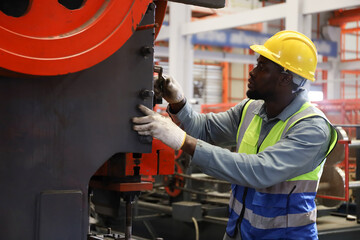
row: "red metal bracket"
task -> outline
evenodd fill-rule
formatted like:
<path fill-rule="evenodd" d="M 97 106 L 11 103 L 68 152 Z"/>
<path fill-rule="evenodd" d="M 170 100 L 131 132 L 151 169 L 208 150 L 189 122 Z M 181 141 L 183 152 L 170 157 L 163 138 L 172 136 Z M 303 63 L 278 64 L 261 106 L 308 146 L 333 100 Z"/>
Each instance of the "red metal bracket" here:
<path fill-rule="evenodd" d="M 106 184 L 102 182 L 93 180 L 91 180 L 90 183 L 90 187 L 95 188 L 105 189 L 107 190 L 121 192 L 131 192 L 142 191 L 151 190 L 153 189 L 153 185 L 152 182 L 148 182 L 128 183 L 116 183 Z"/>

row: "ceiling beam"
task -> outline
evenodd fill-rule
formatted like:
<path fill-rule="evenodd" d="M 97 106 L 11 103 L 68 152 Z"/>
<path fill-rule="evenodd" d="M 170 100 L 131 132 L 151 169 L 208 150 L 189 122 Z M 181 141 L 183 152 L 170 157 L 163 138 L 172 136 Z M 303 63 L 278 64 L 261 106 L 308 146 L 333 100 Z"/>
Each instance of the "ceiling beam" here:
<path fill-rule="evenodd" d="M 360 7 L 360 3 L 359 0 L 314 0 L 302 0 L 304 1 L 303 10 L 303 14 L 311 14 L 323 12 L 332 11 L 339 9 L 355 7 Z"/>
<path fill-rule="evenodd" d="M 223 52 L 217 51 L 219 52 L 211 51 L 195 50 L 194 53 L 194 59 L 203 60 L 215 61 L 220 62 L 239 63 L 246 64 L 256 64 L 256 60 L 257 56 L 255 55 L 247 55 L 232 53 Z M 155 46 L 155 52 L 154 50 L 155 58 L 161 57 L 165 57 L 165 58 L 169 57 L 169 50 L 167 47 Z M 319 62 L 317 68 L 320 69 L 325 70 L 329 70 L 333 67 L 331 62 Z M 341 67 L 343 67 L 347 69 L 351 66 L 345 65 Z M 352 64 L 351 67 L 353 66 Z"/>
<path fill-rule="evenodd" d="M 256 64 L 256 60 L 257 56 L 255 55 L 246 55 L 231 53 L 210 51 L 198 50 L 194 50 L 194 59 L 203 60 L 207 60 L 221 62 L 239 63 L 248 64 Z M 155 46 L 155 52 L 154 50 L 155 58 L 162 57 L 169 57 L 169 50 L 167 47 Z"/>
<path fill-rule="evenodd" d="M 282 3 L 269 6 L 227 15 L 211 18 L 203 20 L 199 20 L 183 24 L 181 28 L 181 35 L 189 35 L 202 32 L 226 29 L 247 25 L 257 23 L 286 18 L 286 14 L 292 6 L 292 1 Z M 312 14 L 321 12 L 332 11 L 338 9 L 354 7 L 360 7 L 360 3 L 359 0 L 315 0 L 302 0 L 302 7 L 301 11 L 303 15 Z"/>
<path fill-rule="evenodd" d="M 278 19 L 285 18 L 286 3 L 281 3 L 283 4 L 278 4 L 267 7 L 262 8 L 258 8 L 253 10 L 244 11 L 239 13 L 226 15 L 218 17 L 209 18 L 204 20 L 199 20 L 188 23 L 183 24 L 181 28 L 181 34 L 186 35 L 196 34 L 197 33 L 232 28 L 244 25 L 246 25 Z"/>
<path fill-rule="evenodd" d="M 350 62 L 341 62 L 339 66 L 340 70 L 356 70 L 360 71 L 360 61 L 352 61 Z"/>

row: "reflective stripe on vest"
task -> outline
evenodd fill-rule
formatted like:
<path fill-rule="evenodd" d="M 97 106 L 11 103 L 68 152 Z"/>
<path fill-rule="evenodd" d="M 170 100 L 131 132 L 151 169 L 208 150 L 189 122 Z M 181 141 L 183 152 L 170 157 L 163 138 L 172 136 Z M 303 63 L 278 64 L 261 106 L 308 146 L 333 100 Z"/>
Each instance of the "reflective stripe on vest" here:
<path fill-rule="evenodd" d="M 257 204 L 254 209 L 254 203 L 248 204 L 245 208 L 244 218 L 250 223 L 252 227 L 259 229 L 272 229 L 277 228 L 300 227 L 315 223 L 316 217 L 316 209 L 314 200 L 325 160 L 317 168 L 310 172 L 267 188 L 261 189 L 251 189 L 252 195 L 246 197 Z M 278 141 L 285 136 L 286 132 L 295 124 L 302 119 L 314 116 L 320 116 L 327 120 L 324 114 L 315 108 L 309 103 L 305 103 L 300 109 L 285 121 L 278 121 L 272 128 L 259 147 L 258 144 L 262 122 L 262 120 L 254 111 L 258 112 L 259 108 L 263 105 L 263 101 L 256 101 L 250 100 L 245 106 L 243 112 L 237 135 L 237 149 L 241 152 L 251 154 L 255 154 L 262 151 L 266 148 L 273 145 Z M 231 211 L 227 229 L 228 235 L 233 236 L 235 227 L 234 224 L 237 224 L 237 220 L 243 207 L 242 200 L 242 195 L 243 187 L 234 184 L 229 206 Z M 265 213 L 268 207 L 273 208 L 270 201 L 269 206 L 265 206 L 267 200 L 272 200 L 274 205 L 279 205 L 284 211 L 260 214 L 263 205 Z M 333 149 L 337 141 L 336 130 L 332 127 L 332 139 L 327 154 Z M 301 204 L 299 206 L 290 206 L 289 202 Z M 242 231 L 251 231 L 248 229 L 242 229 Z"/>
<path fill-rule="evenodd" d="M 291 214 L 278 216 L 272 218 L 270 217 L 266 217 L 256 214 L 250 209 L 246 208 L 244 218 L 250 222 L 253 227 L 260 229 L 267 229 L 280 228 L 295 227 L 304 226 L 316 222 L 317 212 L 316 208 L 309 212 L 295 214 Z M 230 200 L 232 204 L 232 208 L 238 216 L 243 208 L 243 204 L 231 195 Z"/>

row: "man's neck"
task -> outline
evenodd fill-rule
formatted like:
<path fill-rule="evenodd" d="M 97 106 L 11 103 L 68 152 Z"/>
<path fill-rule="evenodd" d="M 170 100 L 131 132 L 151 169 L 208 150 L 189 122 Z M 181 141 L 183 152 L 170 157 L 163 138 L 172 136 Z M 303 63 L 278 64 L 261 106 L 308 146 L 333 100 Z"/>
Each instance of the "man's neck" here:
<path fill-rule="evenodd" d="M 296 94 L 292 94 L 284 97 L 280 97 L 276 99 L 270 100 L 265 100 L 265 107 L 266 113 L 269 119 L 277 116 L 294 100 L 296 96 Z"/>

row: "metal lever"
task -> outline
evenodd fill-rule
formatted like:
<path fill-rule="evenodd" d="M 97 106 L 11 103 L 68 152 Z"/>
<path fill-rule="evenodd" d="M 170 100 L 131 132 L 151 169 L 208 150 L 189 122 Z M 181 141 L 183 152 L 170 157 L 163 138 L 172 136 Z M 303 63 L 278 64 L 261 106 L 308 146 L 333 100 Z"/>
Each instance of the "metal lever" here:
<path fill-rule="evenodd" d="M 165 79 L 163 76 L 163 68 L 160 66 L 154 66 L 154 72 L 158 74 L 158 78 L 157 80 L 161 93 L 163 90 L 163 86 Z M 154 96 L 154 105 L 157 104 L 162 104 L 162 97 Z"/>

